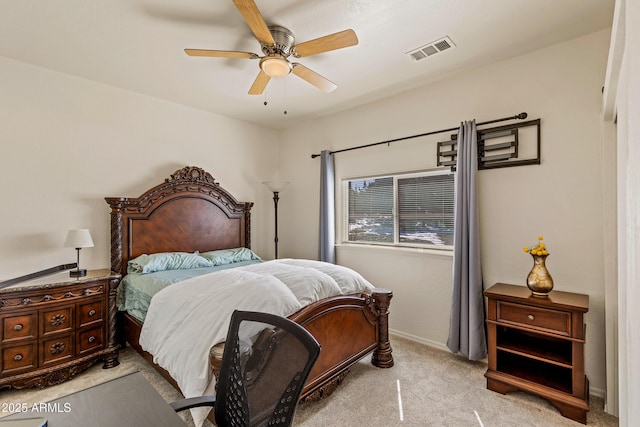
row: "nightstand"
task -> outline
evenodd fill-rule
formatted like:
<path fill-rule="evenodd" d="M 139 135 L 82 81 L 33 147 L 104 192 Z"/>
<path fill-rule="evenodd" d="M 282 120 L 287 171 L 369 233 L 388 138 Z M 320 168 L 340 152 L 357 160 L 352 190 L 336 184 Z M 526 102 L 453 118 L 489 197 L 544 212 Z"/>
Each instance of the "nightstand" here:
<path fill-rule="evenodd" d="M 533 296 L 527 287 L 498 283 L 484 292 L 488 300 L 488 368 L 485 374 L 488 389 L 504 394 L 516 390 L 528 392 L 546 399 L 560 411 L 563 416 L 585 424 L 589 398 L 588 381 L 584 371 L 584 350 L 586 327 L 583 322 L 583 314 L 588 311 L 589 297 L 585 295 L 552 290 L 547 297 Z"/>
<path fill-rule="evenodd" d="M 43 387 L 60 383 L 73 377 L 100 360 L 104 361 L 104 368 L 118 366 L 118 347 L 115 340 L 116 324 L 116 291 L 121 276 L 108 270 L 92 270 L 85 277 L 71 278 L 68 271 L 63 271 L 0 289 L 0 389 L 15 388 Z"/>

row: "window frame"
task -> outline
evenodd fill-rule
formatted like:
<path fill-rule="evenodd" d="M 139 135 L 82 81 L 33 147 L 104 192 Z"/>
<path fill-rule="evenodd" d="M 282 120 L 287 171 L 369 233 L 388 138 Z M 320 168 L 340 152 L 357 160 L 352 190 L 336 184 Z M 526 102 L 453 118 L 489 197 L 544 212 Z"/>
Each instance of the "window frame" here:
<path fill-rule="evenodd" d="M 416 178 L 428 176 L 449 175 L 453 176 L 453 202 L 455 205 L 455 194 L 457 175 L 448 168 L 438 168 L 426 170 L 409 172 L 403 172 L 375 175 L 368 175 L 356 177 L 341 178 L 341 186 L 343 195 L 341 228 L 342 232 L 341 244 L 348 245 L 356 245 L 395 248 L 408 248 L 449 252 L 453 252 L 455 245 L 442 245 L 402 242 L 400 240 L 400 221 L 398 201 L 398 179 Z M 393 242 L 359 241 L 353 241 L 349 240 L 349 183 L 353 181 L 371 179 L 379 179 L 393 177 L 393 206 L 392 210 L 393 220 Z"/>

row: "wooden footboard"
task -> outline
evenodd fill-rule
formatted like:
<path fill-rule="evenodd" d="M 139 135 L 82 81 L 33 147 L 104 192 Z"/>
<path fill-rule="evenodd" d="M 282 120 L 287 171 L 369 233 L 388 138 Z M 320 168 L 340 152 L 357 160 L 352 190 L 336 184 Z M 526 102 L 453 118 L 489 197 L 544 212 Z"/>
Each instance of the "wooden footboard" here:
<path fill-rule="evenodd" d="M 372 294 L 341 296 L 326 299 L 306 307 L 289 318 L 307 329 L 321 345 L 321 352 L 302 392 L 301 399 L 308 401 L 318 400 L 330 395 L 347 375 L 351 366 L 372 352 L 372 365 L 382 368 L 393 367 L 392 351 L 388 338 L 388 310 L 392 294 L 390 290 L 376 289 Z M 210 361 L 216 376 L 221 363 L 225 343 L 221 343 L 211 348 Z"/>
<path fill-rule="evenodd" d="M 302 399 L 309 400 L 316 400 L 330 395 L 344 378 L 351 366 L 365 356 L 373 352 L 372 362 L 376 367 L 387 368 L 393 366 L 392 350 L 388 338 L 388 309 L 392 294 L 389 290 L 377 289 L 372 295 L 337 297 L 327 299 L 307 307 L 289 318 L 300 324 L 312 334 L 322 347 L 320 355 L 303 390 Z"/>

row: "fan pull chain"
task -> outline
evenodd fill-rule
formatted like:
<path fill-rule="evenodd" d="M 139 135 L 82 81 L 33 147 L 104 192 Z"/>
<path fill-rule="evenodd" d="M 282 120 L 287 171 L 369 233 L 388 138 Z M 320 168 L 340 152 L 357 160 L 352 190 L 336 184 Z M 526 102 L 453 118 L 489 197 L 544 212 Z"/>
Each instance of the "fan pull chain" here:
<path fill-rule="evenodd" d="M 284 113 L 282 114 L 286 115 L 287 113 L 286 107 L 287 103 L 287 81 L 285 81 L 284 84 L 284 104 L 285 106 Z"/>

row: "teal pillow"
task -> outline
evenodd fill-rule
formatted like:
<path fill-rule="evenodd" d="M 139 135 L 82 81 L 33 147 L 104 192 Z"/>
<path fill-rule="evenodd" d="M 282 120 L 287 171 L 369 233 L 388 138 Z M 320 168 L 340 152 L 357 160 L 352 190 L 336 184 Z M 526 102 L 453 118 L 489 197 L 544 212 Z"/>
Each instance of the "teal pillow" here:
<path fill-rule="evenodd" d="M 127 269 L 128 273 L 138 273 L 145 274 L 159 271 L 172 270 L 187 269 L 203 267 L 210 267 L 213 265 L 211 261 L 199 255 L 198 252 L 191 253 L 177 252 L 170 252 L 166 253 L 158 253 L 149 255 L 145 254 L 141 255 L 134 259 L 129 261 Z"/>
<path fill-rule="evenodd" d="M 205 252 L 199 254 L 203 257 L 212 262 L 213 266 L 224 265 L 239 262 L 253 260 L 261 260 L 261 258 L 248 248 L 240 247 L 241 248 L 228 249 Z"/>

